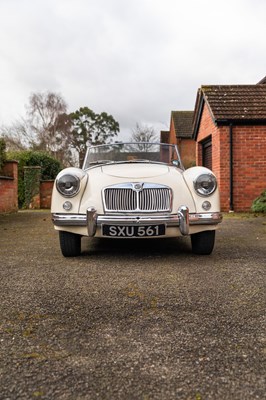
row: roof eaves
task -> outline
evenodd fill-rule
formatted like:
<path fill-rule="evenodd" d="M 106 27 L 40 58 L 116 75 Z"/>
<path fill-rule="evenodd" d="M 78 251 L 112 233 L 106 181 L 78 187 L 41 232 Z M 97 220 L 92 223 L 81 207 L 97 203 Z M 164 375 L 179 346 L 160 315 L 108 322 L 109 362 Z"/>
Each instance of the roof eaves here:
<path fill-rule="evenodd" d="M 201 89 L 198 89 L 195 106 L 194 111 L 194 118 L 192 132 L 192 137 L 195 141 L 197 138 L 197 136 L 199 128 L 201 117 L 205 100 L 201 91 Z"/>
<path fill-rule="evenodd" d="M 266 84 L 266 75 L 264 78 L 260 80 L 257 84 Z"/>

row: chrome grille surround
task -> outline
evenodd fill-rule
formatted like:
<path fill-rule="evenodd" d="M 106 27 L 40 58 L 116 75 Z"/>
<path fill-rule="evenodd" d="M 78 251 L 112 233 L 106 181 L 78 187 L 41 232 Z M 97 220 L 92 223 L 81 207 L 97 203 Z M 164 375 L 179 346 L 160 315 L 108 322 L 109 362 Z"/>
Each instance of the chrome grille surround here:
<path fill-rule="evenodd" d="M 159 184 L 147 183 L 135 182 L 131 183 L 118 184 L 110 186 L 103 189 L 103 203 L 105 212 L 145 212 L 143 213 L 152 212 L 171 212 L 172 206 L 172 190 L 167 186 Z"/>

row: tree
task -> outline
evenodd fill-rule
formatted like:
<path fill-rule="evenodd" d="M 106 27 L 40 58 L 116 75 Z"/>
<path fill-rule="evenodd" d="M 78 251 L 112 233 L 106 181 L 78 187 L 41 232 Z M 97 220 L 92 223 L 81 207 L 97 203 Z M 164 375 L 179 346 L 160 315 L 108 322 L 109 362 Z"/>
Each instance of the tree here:
<path fill-rule="evenodd" d="M 29 99 L 28 114 L 31 130 L 35 134 L 36 140 L 35 149 L 47 151 L 48 153 L 56 158 L 62 158 L 62 155 L 67 153 L 67 158 L 69 158 L 70 134 L 70 130 L 71 122 L 67 114 L 67 105 L 64 99 L 58 94 L 49 91 L 44 93 L 33 93 Z"/>
<path fill-rule="evenodd" d="M 6 141 L 8 150 L 23 150 L 28 149 L 45 151 L 52 156 L 59 160 L 65 167 L 71 163 L 70 134 L 71 121 L 67 113 L 67 106 L 65 100 L 57 93 L 47 91 L 42 93 L 32 93 L 29 98 L 29 103 L 26 107 L 26 118 L 22 118 L 11 125 L 12 126 L 2 128 L 2 134 Z"/>
<path fill-rule="evenodd" d="M 36 134 L 36 137 L 40 150 L 45 150 L 49 151 L 53 147 L 55 134 L 56 134 L 58 126 L 58 122 L 59 116 L 67 111 L 67 107 L 66 103 L 60 95 L 52 92 L 47 92 L 43 93 L 32 93 L 29 99 L 28 114 L 31 126 L 32 131 Z M 50 141 L 52 138 L 52 144 Z"/>
<path fill-rule="evenodd" d="M 158 142 L 158 136 L 154 130 L 154 128 L 146 125 L 141 125 L 137 123 L 136 122 L 136 127 L 132 129 L 132 134 L 130 138 L 130 141 L 138 143 L 138 148 L 141 150 L 146 151 L 153 145 L 148 143 Z"/>
<path fill-rule="evenodd" d="M 78 151 L 79 155 L 79 162 L 81 167 L 83 162 L 87 145 L 96 145 L 108 143 L 111 143 L 114 136 L 116 136 L 119 131 L 119 123 L 114 119 L 112 115 L 109 115 L 105 112 L 98 114 L 93 111 L 87 107 L 82 107 L 75 112 L 71 113 L 70 116 L 72 123 L 71 146 Z"/>
<path fill-rule="evenodd" d="M 155 131 L 154 128 L 146 125 L 141 125 L 138 123 L 136 123 L 136 127 L 132 129 L 132 131 L 131 140 L 135 142 L 157 142 L 158 140 L 158 136 Z"/>
<path fill-rule="evenodd" d="M 68 114 L 64 113 L 58 116 L 56 126 L 51 129 L 55 129 L 51 134 L 52 140 L 50 144 L 51 148 L 52 149 L 48 152 L 65 166 L 69 166 L 73 165 L 74 155 L 71 146 L 72 135 L 71 130 L 72 126 L 72 122 Z"/>
<path fill-rule="evenodd" d="M 1 135 L 5 140 L 7 149 L 13 151 L 26 150 L 45 151 L 50 155 L 58 160 L 64 166 L 72 166 L 78 152 L 80 166 L 83 161 L 87 144 L 97 144 L 110 143 L 112 139 L 119 131 L 119 124 L 113 117 L 105 112 L 98 114 L 86 107 L 81 108 L 75 112 L 68 115 L 66 101 L 58 94 L 49 91 L 42 93 L 33 93 L 29 98 L 29 103 L 26 107 L 27 111 L 26 117 L 19 120 L 9 126 L 1 128 Z"/>
<path fill-rule="evenodd" d="M 21 151 L 31 147 L 34 142 L 30 134 L 30 129 L 28 129 L 26 120 L 22 118 L 14 122 L 9 126 L 5 125 L 1 127 L 1 136 L 5 139 L 7 151 Z"/>

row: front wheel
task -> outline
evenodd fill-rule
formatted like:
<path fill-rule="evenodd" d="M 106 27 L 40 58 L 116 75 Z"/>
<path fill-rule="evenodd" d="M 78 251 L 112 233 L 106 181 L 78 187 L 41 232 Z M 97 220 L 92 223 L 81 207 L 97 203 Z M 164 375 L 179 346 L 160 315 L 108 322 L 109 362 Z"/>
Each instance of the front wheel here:
<path fill-rule="evenodd" d="M 71 233 L 72 232 L 59 231 L 59 238 L 61 251 L 64 257 L 75 257 L 80 255 L 81 253 L 81 236 L 77 234 Z"/>
<path fill-rule="evenodd" d="M 215 230 L 211 230 L 209 231 L 205 231 L 193 234 L 191 234 L 191 239 L 192 251 L 194 254 L 203 255 L 207 255 L 211 254 L 214 247 L 215 239 Z"/>

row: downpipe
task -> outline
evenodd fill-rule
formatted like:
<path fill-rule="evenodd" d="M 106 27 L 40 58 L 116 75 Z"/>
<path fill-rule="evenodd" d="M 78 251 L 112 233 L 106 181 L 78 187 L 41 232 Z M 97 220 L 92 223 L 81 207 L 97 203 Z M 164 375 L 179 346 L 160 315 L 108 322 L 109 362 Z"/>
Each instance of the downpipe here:
<path fill-rule="evenodd" d="M 229 174 L 230 176 L 230 192 L 229 196 L 230 202 L 230 211 L 233 212 L 234 210 L 234 205 L 233 190 L 234 186 L 233 177 L 233 126 L 234 125 L 230 124 L 229 128 L 229 132 L 230 150 L 229 158 L 230 170 Z"/>

